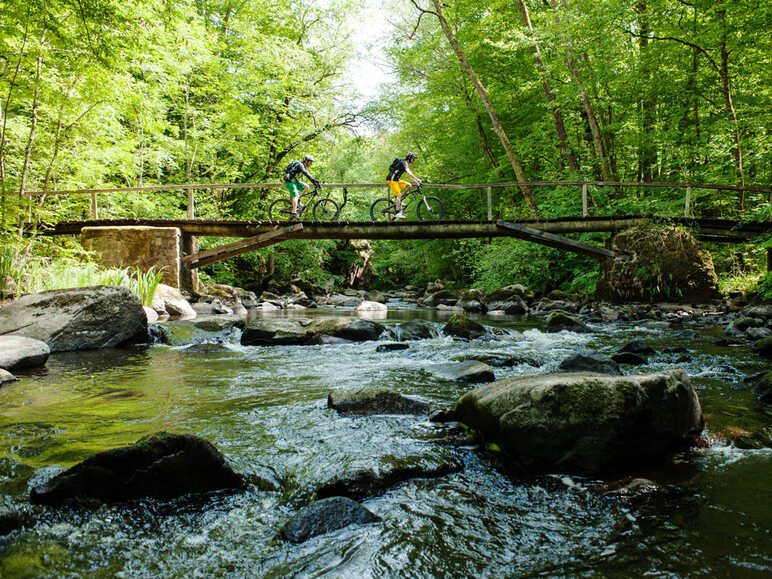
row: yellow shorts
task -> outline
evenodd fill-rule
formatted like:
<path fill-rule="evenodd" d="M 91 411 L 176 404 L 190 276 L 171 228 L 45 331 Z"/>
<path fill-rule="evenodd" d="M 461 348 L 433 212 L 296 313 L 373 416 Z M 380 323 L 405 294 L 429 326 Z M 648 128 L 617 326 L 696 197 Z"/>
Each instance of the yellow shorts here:
<path fill-rule="evenodd" d="M 391 190 L 394 196 L 400 196 L 404 190 L 410 186 L 409 182 L 402 180 L 397 181 L 386 181 L 387 184 Z"/>

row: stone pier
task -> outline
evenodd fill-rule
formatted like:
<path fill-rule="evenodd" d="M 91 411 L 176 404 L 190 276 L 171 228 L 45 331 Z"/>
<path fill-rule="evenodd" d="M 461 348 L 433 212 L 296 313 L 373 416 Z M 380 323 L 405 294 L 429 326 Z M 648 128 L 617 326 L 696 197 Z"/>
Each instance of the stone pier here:
<path fill-rule="evenodd" d="M 106 267 L 138 267 L 143 271 L 148 271 L 152 266 L 163 271 L 163 283 L 174 287 L 196 291 L 197 279 L 187 279 L 190 275 L 191 271 L 184 272 L 181 260 L 183 239 L 180 229 L 174 227 L 123 226 L 99 226 L 95 227 L 84 227 L 81 232 L 81 243 L 87 251 L 93 252 L 95 261 Z M 191 240 L 186 241 L 191 245 Z"/>

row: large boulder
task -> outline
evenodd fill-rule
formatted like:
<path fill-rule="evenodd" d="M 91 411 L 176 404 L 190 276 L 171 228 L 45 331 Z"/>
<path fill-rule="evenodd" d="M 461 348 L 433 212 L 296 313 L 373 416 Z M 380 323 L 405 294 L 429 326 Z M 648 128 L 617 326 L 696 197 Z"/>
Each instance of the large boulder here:
<path fill-rule="evenodd" d="M 486 440 L 495 441 L 507 453 L 522 465 L 533 470 L 592 473 L 608 468 L 619 468 L 657 458 L 672 450 L 693 442 L 704 426 L 700 404 L 685 372 L 678 370 L 673 372 L 618 377 L 591 373 L 556 374 L 510 378 L 479 387 L 464 395 L 457 403 L 456 413 L 460 421 L 480 432 Z"/>
<path fill-rule="evenodd" d="M 52 352 L 115 347 L 132 340 L 144 340 L 147 336 L 147 319 L 139 298 L 126 288 L 113 286 L 96 286 L 81 288 L 54 290 L 24 296 L 0 309 L 0 335 L 12 334 L 36 339 L 45 342 Z"/>
<path fill-rule="evenodd" d="M 473 339 L 483 336 L 486 332 L 484 327 L 476 321 L 472 320 L 464 313 L 459 313 L 451 316 L 446 324 L 443 328 L 443 332 L 447 334 L 467 339 Z"/>
<path fill-rule="evenodd" d="M 202 315 L 193 319 L 175 320 L 150 326 L 160 342 L 174 346 L 212 342 L 230 343 L 235 341 L 245 326 L 245 320 L 237 315 Z"/>
<path fill-rule="evenodd" d="M 104 502 L 116 502 L 147 497 L 158 498 L 171 498 L 190 493 L 198 493 L 224 489 L 245 489 L 244 479 L 232 470 L 221 453 L 207 440 L 191 435 L 178 435 L 160 432 L 143 438 L 134 444 L 101 452 L 50 479 L 46 482 L 32 488 L 30 496 L 33 503 L 54 505 L 77 499 L 93 499 Z"/>
<path fill-rule="evenodd" d="M 365 524 L 380 520 L 381 519 L 355 501 L 346 497 L 331 497 L 314 502 L 305 508 L 289 521 L 282 530 L 282 536 L 285 540 L 295 543 L 301 543 L 313 537 L 331 532 L 353 524 Z"/>
<path fill-rule="evenodd" d="M 401 395 L 397 392 L 385 388 L 375 387 L 361 387 L 335 390 L 328 395 L 328 408 L 335 409 L 340 413 L 365 415 L 378 414 L 404 414 L 421 415 L 430 413 L 431 407 L 428 403 Z"/>
<path fill-rule="evenodd" d="M 15 371 L 43 366 L 46 362 L 50 353 L 50 349 L 46 343 L 35 339 L 22 336 L 10 335 L 0 336 L 0 368 L 10 371 Z"/>
<path fill-rule="evenodd" d="M 701 247 L 694 237 L 685 230 L 674 227 L 655 227 L 649 226 L 627 230 L 616 234 L 609 241 L 610 247 L 620 252 L 619 256 L 601 262 L 596 294 L 597 299 L 618 303 L 632 301 L 708 302 L 720 298 L 717 284 L 718 280 L 710 253 Z"/>

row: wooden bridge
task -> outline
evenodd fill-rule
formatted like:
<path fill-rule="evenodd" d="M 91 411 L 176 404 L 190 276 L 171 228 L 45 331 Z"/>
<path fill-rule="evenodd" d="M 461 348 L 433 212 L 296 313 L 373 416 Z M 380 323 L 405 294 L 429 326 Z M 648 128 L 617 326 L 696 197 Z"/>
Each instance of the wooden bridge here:
<path fill-rule="evenodd" d="M 425 184 L 424 189 L 479 189 L 487 191 L 487 221 L 476 221 L 322 222 L 292 222 L 213 220 L 195 218 L 195 192 L 249 188 L 266 189 L 283 187 L 279 183 L 257 184 L 197 184 L 60 191 L 26 191 L 28 197 L 87 194 L 91 196 L 92 220 L 61 222 L 41 232 L 45 235 L 79 234 L 84 227 L 113 226 L 175 227 L 181 231 L 183 238 L 183 267 L 189 270 L 290 239 L 420 239 L 513 237 L 603 260 L 615 255 L 615 251 L 573 240 L 563 235 L 572 233 L 613 232 L 650 223 L 667 223 L 688 226 L 699 239 L 717 242 L 744 242 L 772 231 L 772 222 L 746 223 L 732 220 L 692 218 L 692 189 L 726 190 L 743 193 L 747 191 L 771 195 L 772 188 L 756 186 L 740 186 L 709 184 L 588 182 L 575 181 L 542 181 L 462 185 L 448 184 Z M 511 221 L 493 219 L 492 201 L 494 189 L 522 186 L 581 186 L 582 217 Z M 679 188 L 685 190 L 684 217 L 664 218 L 649 215 L 589 216 L 590 186 L 595 187 Z M 131 191 L 153 193 L 183 189 L 188 195 L 188 219 L 99 219 L 97 195 Z M 243 238 L 238 241 L 199 252 L 194 239 L 199 236 Z M 380 184 L 325 184 L 326 188 L 376 188 L 384 191 L 385 185 Z"/>

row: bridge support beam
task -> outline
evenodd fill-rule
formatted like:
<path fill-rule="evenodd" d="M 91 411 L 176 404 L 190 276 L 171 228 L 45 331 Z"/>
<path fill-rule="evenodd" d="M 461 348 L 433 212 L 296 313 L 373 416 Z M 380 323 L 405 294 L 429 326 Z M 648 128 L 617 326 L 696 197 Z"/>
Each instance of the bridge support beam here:
<path fill-rule="evenodd" d="M 180 288 L 194 294 L 198 293 L 199 289 L 199 277 L 198 270 L 189 266 L 184 260 L 185 256 L 196 254 L 199 250 L 199 244 L 197 236 L 191 234 L 183 231 L 180 241 L 180 258 L 179 272 Z"/>

